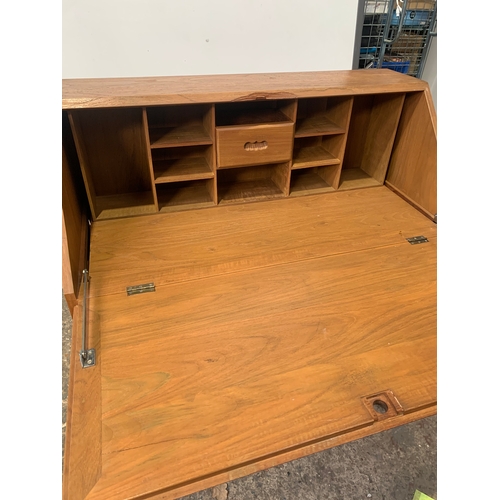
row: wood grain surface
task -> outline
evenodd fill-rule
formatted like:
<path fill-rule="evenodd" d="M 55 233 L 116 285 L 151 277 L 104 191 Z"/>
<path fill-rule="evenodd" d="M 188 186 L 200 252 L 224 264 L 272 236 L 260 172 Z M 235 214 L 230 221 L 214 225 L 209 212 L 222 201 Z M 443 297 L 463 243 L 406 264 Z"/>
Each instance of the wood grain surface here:
<path fill-rule="evenodd" d="M 391 388 L 407 413 L 435 402 L 435 243 L 415 247 L 404 242 L 398 245 L 204 279 L 195 286 L 191 282 L 163 287 L 152 294 L 133 297 L 110 295 L 93 300 L 105 335 L 102 342 L 103 452 L 103 475 L 90 498 L 108 498 L 143 494 L 145 482 L 150 490 L 167 488 L 318 439 L 372 423 L 370 415 L 361 406 L 362 396 Z"/>
<path fill-rule="evenodd" d="M 437 144 L 436 115 L 429 89 L 426 87 L 426 91 L 407 95 L 394 145 L 387 176 L 387 183 L 399 193 L 432 218 L 437 212 Z"/>
<path fill-rule="evenodd" d="M 99 324 L 99 319 L 93 309 L 88 310 L 87 348 L 95 348 L 97 362 L 93 368 L 82 369 L 79 359 L 79 353 L 82 343 L 82 306 L 80 300 L 80 305 L 74 309 L 73 323 L 67 420 L 64 461 L 63 500 L 69 500 L 86 498 L 101 476 L 102 466 L 102 440 L 101 369 L 102 365 L 101 354 L 101 332 Z"/>
<path fill-rule="evenodd" d="M 124 294 L 127 286 L 152 281 L 159 285 L 259 267 L 264 267 L 323 256 L 400 243 L 404 238 L 422 234 L 428 237 L 436 235 L 436 226 L 384 186 L 369 189 L 278 200 L 245 205 L 221 207 L 207 215 L 204 211 L 180 212 L 162 216 L 134 218 L 108 221 L 97 221 L 93 226 L 91 241 L 92 296 L 114 293 Z"/>
<path fill-rule="evenodd" d="M 91 331 L 100 338 L 98 346 L 102 427 L 92 428 L 83 421 L 81 405 L 72 405 L 70 458 L 88 446 L 78 436 L 102 435 L 102 470 L 92 489 L 74 478 L 75 469 L 66 470 L 66 488 L 74 499 L 172 498 L 327 447 L 429 414 L 436 412 L 436 225 L 385 187 L 373 189 L 298 198 L 175 214 L 95 223 L 90 254 L 102 257 L 91 262 Z M 149 264 L 167 270 L 167 279 L 157 285 L 155 292 L 130 297 L 105 285 L 114 272 L 96 271 L 103 265 L 112 270 L 149 260 Z M 378 423 L 364 406 L 363 397 L 392 389 L 403 408 L 403 414 Z M 412 246 L 404 238 L 424 234 L 430 243 Z M 76 383 L 72 400 L 79 401 L 89 391 Z M 97 377 L 81 370 L 73 359 L 74 377 Z M 163 234 L 163 251 L 158 237 Z"/>
<path fill-rule="evenodd" d="M 217 152 L 218 168 L 264 164 L 291 160 L 293 147 L 293 137 L 294 123 L 270 123 L 257 125 L 216 127 L 217 139 Z M 246 149 L 246 144 L 262 143 L 265 147 L 261 149 Z"/>
<path fill-rule="evenodd" d="M 89 212 L 88 205 L 80 194 L 79 185 L 77 175 L 78 163 L 71 165 L 71 155 L 68 149 L 68 145 L 63 145 L 62 152 L 62 237 L 62 284 L 65 297 L 72 315 L 78 299 L 80 282 L 83 270 L 87 264 L 89 251 L 88 240 L 89 227 L 88 222 Z"/>
<path fill-rule="evenodd" d="M 419 80 L 388 69 L 381 69 L 377 71 L 356 70 L 290 73 L 273 73 L 234 75 L 219 75 L 125 78 L 93 79 L 67 79 L 62 82 L 62 109 L 131 106 L 150 106 L 166 104 L 184 104 L 265 99 L 287 99 L 299 97 L 312 97 L 338 95 L 350 95 L 395 92 L 411 92 L 425 89 L 426 83 Z"/>

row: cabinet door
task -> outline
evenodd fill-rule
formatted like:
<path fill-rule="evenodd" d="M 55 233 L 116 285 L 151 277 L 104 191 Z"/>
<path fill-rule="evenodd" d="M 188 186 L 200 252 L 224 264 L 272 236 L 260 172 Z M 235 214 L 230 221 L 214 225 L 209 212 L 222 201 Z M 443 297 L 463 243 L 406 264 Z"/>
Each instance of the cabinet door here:
<path fill-rule="evenodd" d="M 437 152 L 436 115 L 429 88 L 424 91 L 407 93 L 394 145 L 386 181 L 387 185 L 431 218 L 435 217 L 437 213 Z"/>
<path fill-rule="evenodd" d="M 63 289 L 71 314 L 77 302 L 79 285 L 81 281 L 82 271 L 88 263 L 88 204 L 84 195 L 84 189 L 75 148 L 66 115 L 63 113 L 62 170 L 62 267 Z"/>

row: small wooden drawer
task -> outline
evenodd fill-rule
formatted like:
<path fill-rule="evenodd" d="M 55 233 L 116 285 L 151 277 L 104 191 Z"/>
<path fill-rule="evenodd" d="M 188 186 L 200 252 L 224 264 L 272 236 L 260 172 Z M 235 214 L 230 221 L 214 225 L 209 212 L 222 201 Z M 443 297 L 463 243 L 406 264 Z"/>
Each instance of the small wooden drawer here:
<path fill-rule="evenodd" d="M 292 159 L 294 123 L 287 123 L 220 127 L 216 128 L 217 144 L 217 162 L 218 168 L 223 168 L 252 165 L 265 164 L 288 161 Z"/>

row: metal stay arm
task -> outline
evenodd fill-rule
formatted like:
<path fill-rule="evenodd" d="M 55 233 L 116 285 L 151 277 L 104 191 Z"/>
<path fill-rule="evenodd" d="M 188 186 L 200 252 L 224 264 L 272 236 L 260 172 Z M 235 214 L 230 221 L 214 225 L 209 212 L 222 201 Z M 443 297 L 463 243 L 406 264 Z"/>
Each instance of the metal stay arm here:
<path fill-rule="evenodd" d="M 87 307 L 87 296 L 89 277 L 89 273 L 87 269 L 83 269 L 83 302 L 82 325 L 82 348 L 79 354 L 82 368 L 88 368 L 94 366 L 96 361 L 95 353 L 95 349 L 86 349 L 86 339 L 87 323 L 86 319 Z"/>

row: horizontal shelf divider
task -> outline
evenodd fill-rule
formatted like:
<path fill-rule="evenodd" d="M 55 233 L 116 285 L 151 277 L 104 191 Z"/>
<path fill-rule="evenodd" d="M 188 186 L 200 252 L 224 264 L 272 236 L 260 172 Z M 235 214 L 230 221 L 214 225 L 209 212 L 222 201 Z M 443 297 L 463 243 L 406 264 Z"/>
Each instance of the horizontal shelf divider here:
<path fill-rule="evenodd" d="M 268 125 L 288 123 L 293 123 L 293 121 L 278 109 L 266 109 L 262 110 L 254 111 L 249 110 L 242 112 L 224 112 L 216 114 L 216 127 L 235 126 Z"/>
<path fill-rule="evenodd" d="M 315 115 L 307 118 L 297 120 L 295 132 L 295 137 L 297 138 L 318 136 L 321 135 L 332 135 L 345 133 L 345 129 L 339 126 L 331 120 L 326 115 Z"/>
<path fill-rule="evenodd" d="M 152 149 L 196 145 L 208 145 L 212 144 L 212 139 L 201 123 L 199 124 L 193 124 L 183 125 L 176 127 L 165 127 L 151 128 L 149 129 L 150 137 L 150 145 Z"/>
<path fill-rule="evenodd" d="M 185 158 L 162 160 L 153 160 L 153 166 L 156 184 L 203 179 L 213 178 L 215 174 L 210 168 L 205 158 L 199 157 L 191 158 Z"/>
<path fill-rule="evenodd" d="M 295 149 L 293 155 L 292 170 L 320 166 L 340 164 L 340 160 L 334 156 L 321 146 L 308 146 Z"/>

